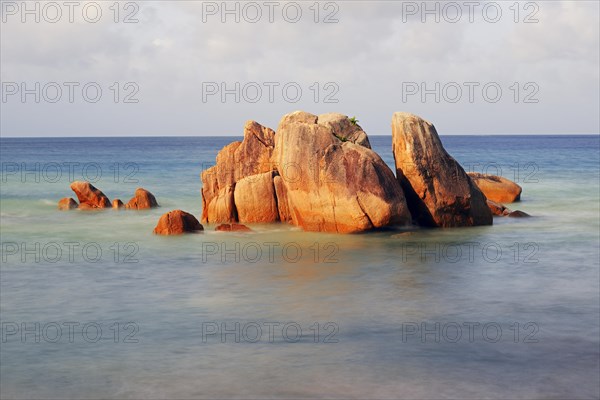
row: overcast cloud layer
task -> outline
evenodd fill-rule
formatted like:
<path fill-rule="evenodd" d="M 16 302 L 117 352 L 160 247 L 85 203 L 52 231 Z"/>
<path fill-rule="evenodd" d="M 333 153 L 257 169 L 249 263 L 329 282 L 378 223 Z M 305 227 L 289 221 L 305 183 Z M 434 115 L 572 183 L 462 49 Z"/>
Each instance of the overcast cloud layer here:
<path fill-rule="evenodd" d="M 423 23 L 420 2 L 339 1 L 335 2 L 298 2 L 284 10 L 287 1 L 268 6 L 261 0 L 250 6 L 238 2 L 240 22 L 235 22 L 235 15 L 221 15 L 222 2 L 178 1 L 122 2 L 117 24 L 111 1 L 99 3 L 103 15 L 97 23 L 88 22 L 82 17 L 84 1 L 74 11 L 74 23 L 69 22 L 68 8 L 61 5 L 62 17 L 54 24 L 43 19 L 55 19 L 56 11 L 40 2 L 40 23 L 36 23 L 33 15 L 22 15 L 21 2 L 2 1 L 1 50 L 2 110 L 0 120 L 2 136 L 48 136 L 241 135 L 244 122 L 250 118 L 275 129 L 281 115 L 299 109 L 317 113 L 336 111 L 356 117 L 370 135 L 389 135 L 391 116 L 394 111 L 411 111 L 433 122 L 441 134 L 494 134 L 599 133 L 599 2 L 591 1 L 522 2 L 511 9 L 513 2 L 483 2 L 469 6 L 460 1 L 462 17 L 458 16 L 456 7 L 438 3 L 440 22 L 429 13 Z M 223 83 L 232 90 L 237 82 L 246 87 L 237 104 L 234 93 L 227 95 L 223 103 L 220 94 L 207 94 Z M 95 104 L 83 98 L 82 86 L 94 81 L 102 90 L 102 97 Z M 35 82 L 40 82 L 40 103 L 35 103 L 35 94 L 26 95 L 24 103 L 15 88 L 35 88 Z M 438 103 L 433 92 L 422 99 L 419 92 L 423 86 L 433 90 L 437 81 L 440 86 Z M 77 82 L 71 104 L 65 82 Z M 62 87 L 62 97 L 54 104 L 56 84 Z M 289 22 L 296 17 L 297 4 L 303 12 L 297 23 Z M 122 23 L 129 13 L 138 23 Z M 87 7 L 87 16 L 93 19 L 95 9 Z M 257 100 L 256 86 L 262 88 L 262 97 Z M 124 103 L 127 94 L 138 103 Z M 287 101 L 281 90 L 288 83 Z M 273 102 L 269 101 L 269 87 L 273 88 Z M 269 22 L 269 9 L 273 9 L 273 22 Z M 296 96 L 296 87 L 302 88 L 302 96 Z M 498 101 L 496 91 L 497 87 L 503 91 Z M 237 3 L 229 1 L 228 7 L 233 10 Z M 499 5 L 503 15 L 495 17 Z M 116 86 L 120 91 L 115 104 Z"/>

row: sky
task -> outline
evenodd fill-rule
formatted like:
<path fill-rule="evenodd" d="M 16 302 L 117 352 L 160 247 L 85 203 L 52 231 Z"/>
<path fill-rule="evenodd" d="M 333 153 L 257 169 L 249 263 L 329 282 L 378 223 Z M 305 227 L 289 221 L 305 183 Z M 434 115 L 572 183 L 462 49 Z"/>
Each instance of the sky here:
<path fill-rule="evenodd" d="M 0 135 L 4 137 L 101 136 L 242 136 L 245 121 L 251 119 L 275 129 L 282 115 L 299 109 L 314 113 L 338 112 L 355 117 L 369 135 L 390 135 L 392 114 L 397 111 L 413 112 L 435 124 L 439 134 L 564 134 L 599 133 L 600 60 L 599 1 L 478 2 L 310 1 L 283 2 L 124 1 L 26 2 L 1 0 L 0 60 L 1 96 Z"/>

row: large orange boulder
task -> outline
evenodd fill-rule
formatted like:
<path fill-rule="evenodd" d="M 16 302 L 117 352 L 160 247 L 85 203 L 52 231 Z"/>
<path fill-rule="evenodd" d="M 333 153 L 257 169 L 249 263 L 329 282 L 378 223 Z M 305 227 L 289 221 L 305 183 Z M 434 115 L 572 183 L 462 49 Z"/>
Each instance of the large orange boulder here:
<path fill-rule="evenodd" d="M 191 233 L 201 231 L 203 231 L 203 227 L 197 219 L 191 214 L 181 210 L 173 210 L 161 216 L 156 227 L 154 229 L 154 234 L 163 235 L 178 235 L 186 233 Z"/>
<path fill-rule="evenodd" d="M 234 202 L 237 210 L 238 220 L 247 223 L 267 223 L 274 222 L 279 220 L 279 212 L 274 183 L 273 181 L 275 172 L 272 171 L 264 173 L 250 176 L 242 179 L 236 183 L 234 194 Z"/>
<path fill-rule="evenodd" d="M 503 203 L 511 203 L 520 200 L 522 190 L 521 186 L 510 180 L 503 177 L 494 175 L 469 172 L 468 174 L 473 181 L 484 194 L 488 200 Z"/>
<path fill-rule="evenodd" d="M 364 145 L 364 140 L 358 139 L 360 144 L 354 143 L 349 139 L 361 137 L 351 121 L 340 121 L 340 117 L 333 118 L 328 113 L 321 123 L 321 117 L 300 111 L 283 116 L 277 131 L 274 158 L 285 189 L 290 218 L 293 224 L 309 231 L 317 231 L 347 233 L 359 232 L 391 225 L 402 225 L 410 222 L 410 215 L 402 190 L 393 173 L 376 153 Z M 344 131 L 345 127 L 351 127 L 352 131 Z"/>
<path fill-rule="evenodd" d="M 233 200 L 233 193 L 236 183 L 243 178 L 273 170 L 273 165 L 271 158 L 274 147 L 274 139 L 275 133 L 272 129 L 265 127 L 254 121 L 247 121 L 244 128 L 244 138 L 242 142 L 234 142 L 224 147 L 218 154 L 216 160 L 216 165 L 203 171 L 201 175 L 202 181 L 202 193 L 203 207 L 202 222 L 207 223 L 233 222 L 237 220 L 237 213 Z"/>
<path fill-rule="evenodd" d="M 74 199 L 70 198 L 64 198 L 59 201 L 58 205 L 58 209 L 61 210 L 69 210 L 78 208 L 78 204 L 77 203 Z"/>
<path fill-rule="evenodd" d="M 137 209 L 137 210 L 154 208 L 159 206 L 154 195 L 148 191 L 142 188 L 137 188 L 134 195 L 125 206 L 128 209 Z"/>
<path fill-rule="evenodd" d="M 492 214 L 486 203 L 486 198 L 455 159 L 448 154 L 443 146 L 435 128 L 432 124 L 413 114 L 396 112 L 392 117 L 392 130 L 393 150 L 398 180 L 404 191 L 414 221 L 420 225 L 436 227 L 454 227 L 492 224 Z"/>
<path fill-rule="evenodd" d="M 90 183 L 86 181 L 76 181 L 71 183 L 70 187 L 76 194 L 80 204 L 79 208 L 82 209 L 107 208 L 111 208 L 111 203 L 105 194 Z"/>

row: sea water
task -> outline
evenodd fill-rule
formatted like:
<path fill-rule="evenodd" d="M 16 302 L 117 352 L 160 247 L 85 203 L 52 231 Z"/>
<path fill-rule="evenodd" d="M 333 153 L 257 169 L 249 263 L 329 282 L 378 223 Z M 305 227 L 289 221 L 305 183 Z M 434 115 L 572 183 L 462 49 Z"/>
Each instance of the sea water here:
<path fill-rule="evenodd" d="M 599 398 L 599 385 L 599 282 L 600 182 L 599 137 L 595 136 L 448 136 L 441 138 L 448 151 L 469 171 L 500 174 L 523 186 L 522 201 L 508 206 L 532 214 L 531 219 L 495 218 L 493 226 L 408 232 L 385 231 L 353 235 L 306 233 L 288 225 L 255 225 L 251 234 L 217 232 L 208 224 L 203 234 L 158 238 L 151 233 L 161 214 L 176 208 L 201 216 L 201 171 L 213 164 L 217 152 L 236 137 L 66 138 L 1 139 L 1 234 L 0 305 L 2 328 L 0 360 L 1 398 L 470 398 Z M 72 196 L 70 181 L 88 179 L 111 199 L 129 200 L 138 186 L 153 192 L 162 207 L 145 211 L 59 212 L 56 206 L 59 199 Z M 392 166 L 391 137 L 372 136 L 372 147 Z"/>

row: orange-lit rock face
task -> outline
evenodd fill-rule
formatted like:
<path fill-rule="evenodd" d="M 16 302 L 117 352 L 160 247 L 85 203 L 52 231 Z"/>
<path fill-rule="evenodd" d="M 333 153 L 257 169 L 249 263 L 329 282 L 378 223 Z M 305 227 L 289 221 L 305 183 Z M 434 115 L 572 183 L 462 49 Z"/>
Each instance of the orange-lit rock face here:
<path fill-rule="evenodd" d="M 356 122 L 341 114 L 330 113 L 319 116 L 300 111 L 285 115 L 281 120 L 277 133 L 250 120 L 245 126 L 243 142 L 235 142 L 223 148 L 217 156 L 217 165 L 202 172 L 203 222 L 290 222 L 307 230 L 345 233 L 358 232 L 390 225 L 410 223 L 410 215 L 400 186 L 392 172 L 375 152 L 371 150 L 367 135 Z"/>
<path fill-rule="evenodd" d="M 192 233 L 200 231 L 203 231 L 203 227 L 197 219 L 193 215 L 181 210 L 173 210 L 161 216 L 153 232 L 159 235 L 178 235 L 186 233 Z"/>
<path fill-rule="evenodd" d="M 103 192 L 96 188 L 88 182 L 84 181 L 76 181 L 71 183 L 70 187 L 76 194 L 80 204 L 80 208 L 84 209 L 95 208 L 110 208 L 111 204 L 110 200 L 105 196 Z"/>
<path fill-rule="evenodd" d="M 233 193 L 235 185 L 239 180 L 249 176 L 272 171 L 273 165 L 271 158 L 274 147 L 274 140 L 275 132 L 269 128 L 263 126 L 254 121 L 247 121 L 244 128 L 244 138 L 242 142 L 235 142 L 226 146 L 218 153 L 216 165 L 203 171 L 201 175 L 203 185 L 202 190 L 203 209 L 202 222 L 209 223 L 216 223 L 237 221 L 237 213 L 233 200 Z"/>
<path fill-rule="evenodd" d="M 511 203 L 520 200 L 522 189 L 519 185 L 512 181 L 503 177 L 493 175 L 470 172 L 468 174 L 481 191 L 482 191 L 488 200 L 503 203 Z"/>
<path fill-rule="evenodd" d="M 154 195 L 148 191 L 142 188 L 137 188 L 134 196 L 129 201 L 126 206 L 127 209 L 147 209 L 154 208 L 159 206 Z"/>
<path fill-rule="evenodd" d="M 376 153 L 362 144 L 352 143 L 352 138 L 367 144 L 361 128 L 348 121 L 340 121 L 338 117 L 332 118 L 329 113 L 321 125 L 321 117 L 302 112 L 285 115 L 280 122 L 275 139 L 274 159 L 285 190 L 277 190 L 287 197 L 282 214 L 285 218 L 287 213 L 293 224 L 309 231 L 317 231 L 347 233 L 358 232 L 390 225 L 410 223 L 410 217 L 403 193 L 392 172 Z M 339 131 L 340 127 L 353 127 L 351 132 Z"/>

